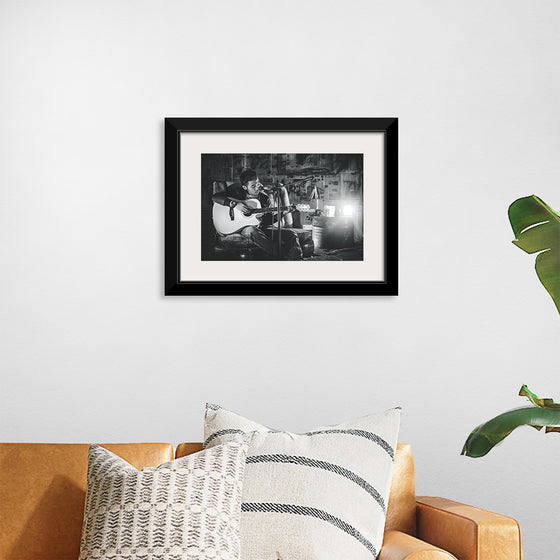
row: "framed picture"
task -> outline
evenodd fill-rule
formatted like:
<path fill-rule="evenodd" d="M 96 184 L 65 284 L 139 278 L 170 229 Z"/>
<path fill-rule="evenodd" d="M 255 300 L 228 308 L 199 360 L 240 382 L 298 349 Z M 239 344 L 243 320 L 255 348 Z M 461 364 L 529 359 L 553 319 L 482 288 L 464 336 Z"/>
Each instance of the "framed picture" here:
<path fill-rule="evenodd" d="M 398 295 L 398 226 L 397 203 L 398 171 L 398 118 L 165 118 L 165 295 Z"/>

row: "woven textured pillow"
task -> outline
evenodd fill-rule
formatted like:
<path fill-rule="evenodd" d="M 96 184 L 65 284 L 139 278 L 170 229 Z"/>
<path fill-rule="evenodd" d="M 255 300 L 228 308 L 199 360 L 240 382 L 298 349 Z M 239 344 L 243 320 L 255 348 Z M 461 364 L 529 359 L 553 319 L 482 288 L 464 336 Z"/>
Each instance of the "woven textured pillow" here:
<path fill-rule="evenodd" d="M 247 448 L 247 442 L 234 441 L 154 467 L 138 470 L 118 456 L 99 446 L 91 445 L 89 452 L 86 499 L 79 560 L 109 559 L 114 560 L 238 560 L 240 547 L 239 534 L 241 491 Z"/>
<path fill-rule="evenodd" d="M 211 447 L 247 432 L 256 432 L 251 439 L 244 478 L 241 523 L 241 559 L 246 560 L 325 560 L 338 559 L 369 560 L 376 559 L 382 543 L 386 512 L 401 412 L 400 407 L 334 426 L 320 427 L 303 435 L 273 430 L 215 405 L 207 405 L 205 419 L 205 447 Z"/>

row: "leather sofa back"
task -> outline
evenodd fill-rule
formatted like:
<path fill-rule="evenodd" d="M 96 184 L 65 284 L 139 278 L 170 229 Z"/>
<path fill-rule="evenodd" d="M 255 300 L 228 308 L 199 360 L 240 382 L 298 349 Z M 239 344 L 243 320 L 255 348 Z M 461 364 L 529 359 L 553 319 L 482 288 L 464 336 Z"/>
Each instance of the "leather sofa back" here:
<path fill-rule="evenodd" d="M 0 560 L 74 560 L 78 559 L 86 487 L 88 444 L 58 444 L 2 443 L 0 447 Z M 108 444 L 103 446 L 121 457 L 137 468 L 155 466 L 173 459 L 173 448 L 170 444 L 158 443 L 142 443 L 138 444 Z"/>
<path fill-rule="evenodd" d="M 385 530 L 395 530 L 403 532 L 413 536 L 416 536 L 416 507 L 414 462 L 410 444 L 398 443 L 396 452 L 386 520 Z"/>
<path fill-rule="evenodd" d="M 416 506 L 414 462 L 410 444 L 398 443 L 396 453 L 387 513 L 385 529 L 401 531 L 416 536 Z M 182 443 L 177 446 L 175 457 L 177 458 L 200 451 L 202 447 L 202 443 Z"/>

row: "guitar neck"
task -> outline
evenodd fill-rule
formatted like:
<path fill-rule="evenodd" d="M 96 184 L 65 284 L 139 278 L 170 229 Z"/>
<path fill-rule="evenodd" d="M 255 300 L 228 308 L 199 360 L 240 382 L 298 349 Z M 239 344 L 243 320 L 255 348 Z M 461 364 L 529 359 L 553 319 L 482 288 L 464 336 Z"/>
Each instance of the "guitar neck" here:
<path fill-rule="evenodd" d="M 278 212 L 278 208 L 275 206 L 270 206 L 272 207 L 260 208 L 256 208 L 251 210 L 251 214 L 258 214 L 271 213 Z M 294 206 L 282 206 L 284 207 L 280 207 L 280 211 L 282 212 L 294 210 Z"/>

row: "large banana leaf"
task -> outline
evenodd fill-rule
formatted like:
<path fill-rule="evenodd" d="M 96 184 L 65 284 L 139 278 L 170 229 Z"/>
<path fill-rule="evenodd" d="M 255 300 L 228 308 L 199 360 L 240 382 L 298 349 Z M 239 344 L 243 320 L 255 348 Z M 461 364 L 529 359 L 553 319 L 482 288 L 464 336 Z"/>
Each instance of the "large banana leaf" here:
<path fill-rule="evenodd" d="M 508 210 L 509 219 L 516 239 L 512 242 L 529 254 L 539 252 L 536 258 L 535 267 L 539 279 L 551 296 L 560 314 L 560 215 L 535 195 L 518 199 L 511 204 Z"/>
<path fill-rule="evenodd" d="M 523 384 L 519 394 L 528 398 L 534 405 L 508 411 L 482 424 L 473 430 L 464 444 L 461 454 L 476 458 L 484 456 L 497 444 L 507 437 L 513 430 L 522 425 L 528 425 L 540 430 L 544 427 L 546 432 L 560 432 L 560 406 L 551 399 L 540 399 Z"/>

